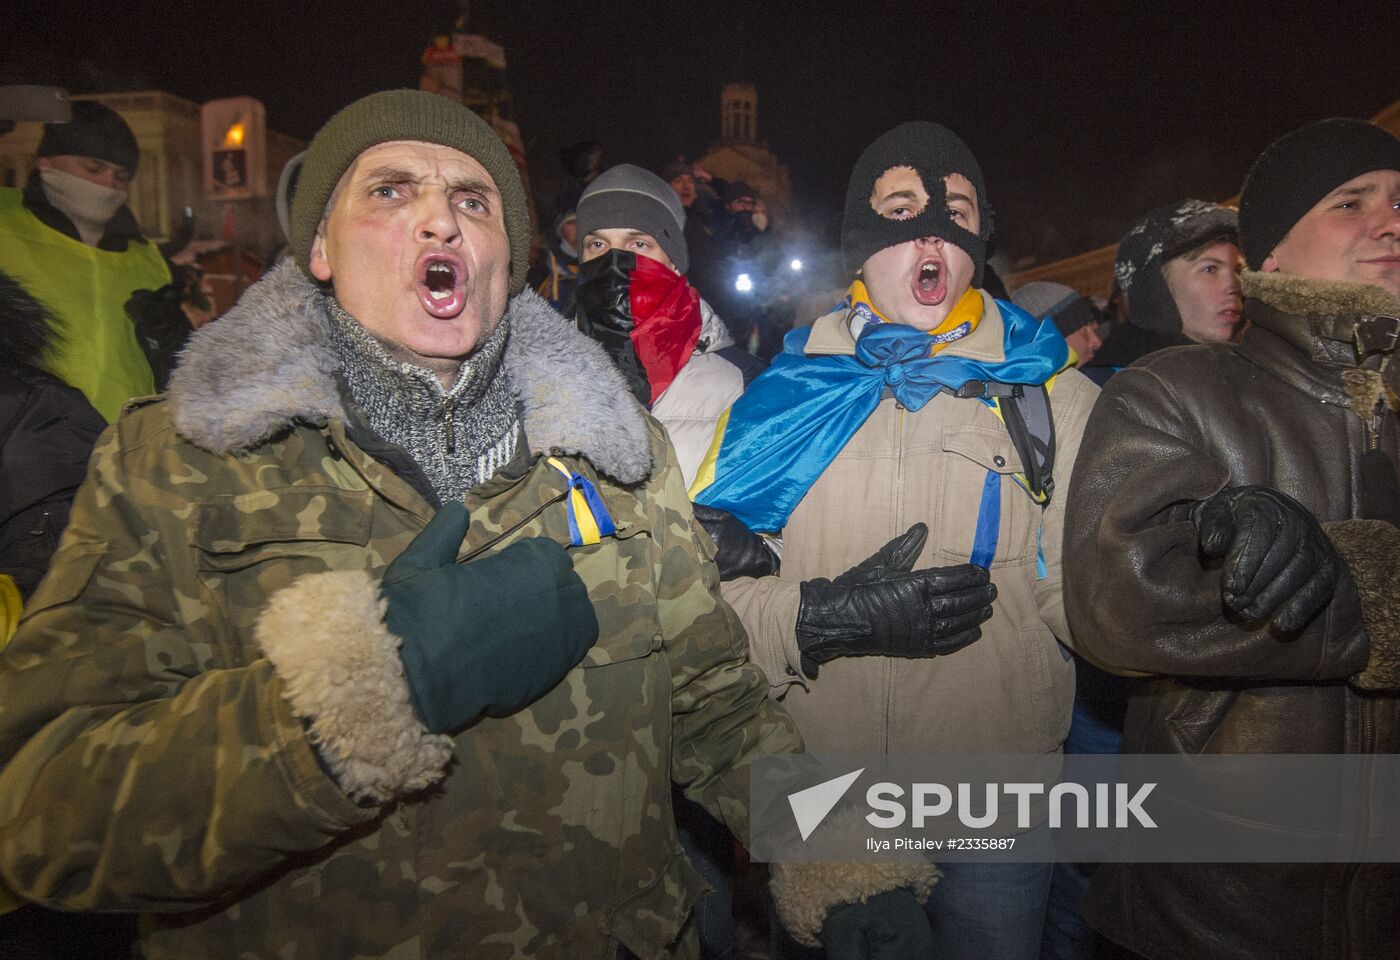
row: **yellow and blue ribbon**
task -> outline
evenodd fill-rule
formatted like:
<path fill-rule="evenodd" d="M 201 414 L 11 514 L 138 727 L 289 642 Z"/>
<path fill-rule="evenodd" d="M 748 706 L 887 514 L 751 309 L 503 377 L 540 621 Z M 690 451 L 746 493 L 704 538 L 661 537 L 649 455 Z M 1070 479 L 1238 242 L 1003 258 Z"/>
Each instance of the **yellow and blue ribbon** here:
<path fill-rule="evenodd" d="M 566 500 L 568 522 L 572 546 L 598 544 L 603 537 L 616 535 L 616 527 L 596 486 L 585 476 L 569 469 L 560 459 L 551 457 L 546 461 L 566 478 L 569 488 Z"/>

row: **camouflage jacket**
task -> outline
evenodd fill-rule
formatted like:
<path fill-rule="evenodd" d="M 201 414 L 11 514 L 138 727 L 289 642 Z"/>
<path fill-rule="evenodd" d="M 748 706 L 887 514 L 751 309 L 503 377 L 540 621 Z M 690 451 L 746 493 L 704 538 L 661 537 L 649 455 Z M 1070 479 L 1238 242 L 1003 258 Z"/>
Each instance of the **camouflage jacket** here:
<path fill-rule="evenodd" d="M 424 496 L 365 448 L 340 397 L 322 293 L 287 265 L 251 289 L 231 314 L 196 333 L 166 398 L 134 403 L 100 441 L 54 564 L 0 662 L 0 877 L 22 895 L 63 909 L 141 911 L 143 948 L 150 958 L 402 958 L 615 957 L 621 945 L 643 959 L 689 953 L 695 941 L 684 924 L 702 884 L 678 849 L 669 798 L 672 780 L 743 838 L 747 830 L 747 763 L 758 754 L 801 749 L 794 728 L 749 660 L 742 626 L 719 598 L 709 539 L 693 523 L 677 463 L 661 429 L 636 406 L 604 355 L 528 292 L 513 300 L 504 371 L 519 398 L 528 450 L 466 497 L 473 521 L 460 555 L 488 554 L 526 535 L 569 541 L 565 477 L 545 459 L 550 454 L 596 483 L 618 532 L 593 546 L 568 547 L 597 611 L 601 636 L 580 666 L 534 705 L 503 719 L 482 719 L 450 740 L 428 736 L 411 714 L 392 641 L 365 660 L 363 637 L 383 636 L 377 578 L 434 513 Z M 380 760 L 356 765 L 354 736 L 346 750 L 329 749 L 336 724 L 379 718 Z M 310 589 L 336 574 L 339 592 Z"/>

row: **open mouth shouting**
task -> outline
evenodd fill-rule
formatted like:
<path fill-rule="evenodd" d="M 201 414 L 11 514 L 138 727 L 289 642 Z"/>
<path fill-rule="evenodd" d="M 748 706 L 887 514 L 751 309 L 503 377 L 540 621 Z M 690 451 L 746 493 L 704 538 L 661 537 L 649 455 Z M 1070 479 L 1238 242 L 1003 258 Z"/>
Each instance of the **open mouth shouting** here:
<path fill-rule="evenodd" d="M 946 265 L 941 258 L 934 256 L 923 258 L 918 264 L 911 287 L 916 301 L 923 305 L 936 305 L 943 302 L 948 292 L 946 273 Z"/>
<path fill-rule="evenodd" d="M 466 267 L 461 258 L 447 252 L 433 252 L 422 255 L 417 264 L 415 285 L 420 302 L 428 313 L 436 318 L 447 319 L 455 317 L 463 310 L 466 302 Z"/>

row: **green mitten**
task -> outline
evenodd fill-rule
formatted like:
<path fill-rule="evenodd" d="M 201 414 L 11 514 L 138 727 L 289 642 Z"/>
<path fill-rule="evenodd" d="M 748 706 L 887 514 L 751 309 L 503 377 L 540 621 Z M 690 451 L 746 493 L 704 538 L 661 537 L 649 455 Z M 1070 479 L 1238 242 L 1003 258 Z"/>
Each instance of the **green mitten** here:
<path fill-rule="evenodd" d="M 933 948 L 930 925 L 924 910 L 912 892 L 906 888 L 900 888 L 873 896 L 865 903 L 847 903 L 830 909 L 823 924 L 821 938 L 829 960 L 906 960 L 930 956 Z"/>
<path fill-rule="evenodd" d="M 505 716 L 521 709 L 556 686 L 598 638 L 598 622 L 585 587 L 560 544 L 544 538 L 527 538 L 499 552 L 467 563 L 456 563 L 456 554 L 471 522 L 464 505 L 455 501 L 445 506 L 387 569 L 380 590 L 387 603 L 386 626 L 402 640 L 400 655 L 417 713 L 429 732 L 446 733 L 458 730 L 481 715 Z"/>

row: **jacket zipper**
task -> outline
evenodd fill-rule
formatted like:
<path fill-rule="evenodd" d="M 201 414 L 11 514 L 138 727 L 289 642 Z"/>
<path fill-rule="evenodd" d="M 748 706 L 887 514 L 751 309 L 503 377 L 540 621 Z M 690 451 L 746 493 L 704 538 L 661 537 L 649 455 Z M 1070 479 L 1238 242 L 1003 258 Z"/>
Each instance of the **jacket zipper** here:
<path fill-rule="evenodd" d="M 1362 709 L 1361 724 L 1361 752 L 1365 753 L 1370 752 L 1374 749 L 1373 740 L 1373 703 L 1368 699 L 1363 698 L 1361 702 Z M 1369 422 L 1363 421 L 1366 447 L 1368 451 L 1375 451 L 1379 449 L 1381 420 L 1380 412 L 1374 412 Z"/>
<path fill-rule="evenodd" d="M 896 465 L 894 499 L 898 522 L 903 502 L 903 442 L 905 429 L 906 407 L 896 400 Z M 885 716 L 882 728 L 882 754 L 890 754 L 891 731 L 895 707 L 895 662 L 893 658 L 887 658 L 885 684 Z"/>
<path fill-rule="evenodd" d="M 455 453 L 455 428 L 454 415 L 457 402 L 457 397 L 448 397 L 443 400 L 438 411 L 443 420 L 445 432 L 445 446 L 447 455 Z"/>
<path fill-rule="evenodd" d="M 1362 864 L 1352 863 L 1345 866 L 1343 875 L 1342 922 L 1343 954 L 1352 957 L 1355 940 L 1352 929 L 1352 905 L 1355 898 L 1354 890 L 1362 868 Z M 1374 752 L 1374 704 L 1370 699 L 1358 697 L 1361 711 L 1359 755 L 1364 756 Z M 1369 421 L 1362 421 L 1366 451 L 1379 450 L 1381 417 L 1378 411 L 1373 413 Z M 1364 805 L 1361 812 L 1362 836 L 1369 830 L 1370 813 L 1368 805 Z M 1368 796 L 1369 791 L 1362 791 L 1362 797 Z"/>
<path fill-rule="evenodd" d="M 461 563 L 473 559 L 518 531 L 550 507 L 565 500 L 570 490 L 566 486 L 565 489 L 540 505 L 514 524 L 489 541 L 482 544 L 455 562 Z M 333 437 L 328 430 L 322 434 L 337 460 L 343 456 L 336 447 Z M 372 481 L 357 467 L 351 461 L 347 460 L 366 483 L 373 489 L 378 489 Z M 450 426 L 448 437 L 452 436 Z"/>

